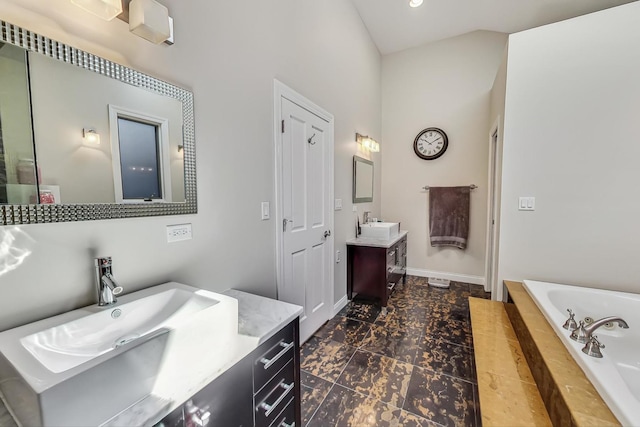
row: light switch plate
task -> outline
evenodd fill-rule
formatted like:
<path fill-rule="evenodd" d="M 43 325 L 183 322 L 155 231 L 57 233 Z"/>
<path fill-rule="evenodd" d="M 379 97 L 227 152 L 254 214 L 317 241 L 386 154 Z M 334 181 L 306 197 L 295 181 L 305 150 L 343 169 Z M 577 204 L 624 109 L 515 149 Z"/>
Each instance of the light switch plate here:
<path fill-rule="evenodd" d="M 340 250 L 336 250 L 336 254 L 335 261 L 336 263 L 340 263 L 341 261 L 341 252 Z"/>
<path fill-rule="evenodd" d="M 334 204 L 334 210 L 337 211 L 342 210 L 342 199 L 335 199 Z"/>
<path fill-rule="evenodd" d="M 353 213 L 354 212 L 357 212 L 358 211 L 357 209 L 357 205 L 354 204 L 352 208 Z"/>
<path fill-rule="evenodd" d="M 167 242 L 174 242 L 188 240 L 192 239 L 192 226 L 190 222 L 185 224 L 168 225 L 166 228 L 167 236 Z"/>
<path fill-rule="evenodd" d="M 261 218 L 262 220 L 266 220 L 270 219 L 270 206 L 269 202 L 262 202 L 261 205 Z"/>
<path fill-rule="evenodd" d="M 534 211 L 535 209 L 535 197 L 520 197 L 519 200 L 518 209 L 521 211 Z"/>

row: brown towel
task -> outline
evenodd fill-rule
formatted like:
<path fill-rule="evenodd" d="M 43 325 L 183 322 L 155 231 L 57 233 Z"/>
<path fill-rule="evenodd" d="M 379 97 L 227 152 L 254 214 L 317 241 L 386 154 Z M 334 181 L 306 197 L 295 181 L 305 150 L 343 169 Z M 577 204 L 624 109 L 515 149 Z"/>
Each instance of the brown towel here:
<path fill-rule="evenodd" d="M 462 249 L 466 249 L 469 225 L 470 205 L 470 186 L 463 187 L 429 187 L 429 222 L 430 242 L 432 247 L 441 246 L 454 246 Z"/>

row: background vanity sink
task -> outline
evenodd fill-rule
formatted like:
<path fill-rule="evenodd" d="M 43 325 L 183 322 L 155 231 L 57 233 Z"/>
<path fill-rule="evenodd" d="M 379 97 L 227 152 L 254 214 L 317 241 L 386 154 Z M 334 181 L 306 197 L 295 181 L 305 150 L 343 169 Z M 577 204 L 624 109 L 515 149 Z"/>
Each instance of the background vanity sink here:
<path fill-rule="evenodd" d="M 209 372 L 212 366 L 222 366 L 233 357 L 238 327 L 238 304 L 235 298 L 175 283 L 168 283 L 119 297 L 118 303 L 109 307 L 90 306 L 0 333 L 0 390 L 22 425 L 99 425 L 152 393 L 171 398 L 174 387 L 192 382 Z M 203 348 L 224 348 L 220 351 L 203 357 Z"/>
<path fill-rule="evenodd" d="M 371 223 L 361 224 L 361 237 L 365 238 L 382 239 L 387 240 L 391 239 L 395 237 L 399 234 L 399 223 L 391 222 L 369 222 Z"/>

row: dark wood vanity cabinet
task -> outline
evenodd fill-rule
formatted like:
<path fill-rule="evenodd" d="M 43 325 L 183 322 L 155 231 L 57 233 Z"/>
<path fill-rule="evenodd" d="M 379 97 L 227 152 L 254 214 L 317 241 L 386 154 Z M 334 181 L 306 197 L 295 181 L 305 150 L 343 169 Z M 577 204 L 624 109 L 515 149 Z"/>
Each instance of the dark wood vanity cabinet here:
<path fill-rule="evenodd" d="M 373 246 L 362 243 L 347 243 L 347 297 L 352 300 L 356 294 L 364 297 L 377 299 L 382 307 L 387 307 L 387 301 L 393 290 L 400 282 L 406 283 L 406 269 L 407 237 L 406 233 L 401 238 L 386 247 L 378 245 Z"/>
<path fill-rule="evenodd" d="M 299 342 L 299 322 L 297 318 L 242 359 L 156 425 L 166 427 L 219 427 L 284 427 L 301 425 L 301 412 Z M 224 349 L 215 349 L 215 351 L 224 351 Z"/>

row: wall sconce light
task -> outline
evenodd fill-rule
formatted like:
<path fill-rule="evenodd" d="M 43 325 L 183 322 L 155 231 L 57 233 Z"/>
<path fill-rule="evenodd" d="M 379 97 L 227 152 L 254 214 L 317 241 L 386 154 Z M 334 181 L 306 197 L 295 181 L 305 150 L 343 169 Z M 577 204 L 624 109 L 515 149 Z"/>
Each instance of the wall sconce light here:
<path fill-rule="evenodd" d="M 368 136 L 365 136 L 358 133 L 356 133 L 356 142 L 361 144 L 364 150 L 365 149 L 369 150 L 371 152 L 379 152 L 380 150 L 380 146 L 378 142 Z"/>
<path fill-rule="evenodd" d="M 173 27 L 173 20 L 169 15 L 168 8 L 154 0 L 71 0 L 72 3 L 89 12 L 106 20 L 111 20 L 116 17 L 129 24 L 129 31 L 153 43 L 158 44 L 164 42 L 170 45 L 174 44 Z"/>
<path fill-rule="evenodd" d="M 122 13 L 122 0 L 71 0 L 71 2 L 84 10 L 97 16 L 105 20 L 109 21 L 113 19 L 118 15 Z"/>
<path fill-rule="evenodd" d="M 100 145 L 100 134 L 95 131 L 97 130 L 89 128 L 84 128 L 83 131 L 83 140 L 85 144 L 92 145 Z"/>
<path fill-rule="evenodd" d="M 154 0 L 131 0 L 129 7 L 129 28 L 131 32 L 153 43 L 157 44 L 161 43 L 170 38 L 171 34 L 168 9 L 166 7 Z"/>
<path fill-rule="evenodd" d="M 419 7 L 419 6 L 423 4 L 423 0 L 410 0 L 409 2 L 409 6 L 413 8 Z"/>

